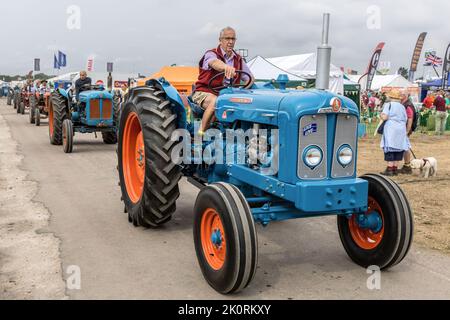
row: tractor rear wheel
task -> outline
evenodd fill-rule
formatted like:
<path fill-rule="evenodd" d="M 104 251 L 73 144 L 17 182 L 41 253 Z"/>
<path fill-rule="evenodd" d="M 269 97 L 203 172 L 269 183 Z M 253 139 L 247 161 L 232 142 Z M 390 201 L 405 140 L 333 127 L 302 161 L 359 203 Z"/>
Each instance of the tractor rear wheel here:
<path fill-rule="evenodd" d="M 62 134 L 63 138 L 63 149 L 65 153 L 72 153 L 73 149 L 73 140 L 74 134 L 72 121 L 66 118 L 63 122 Z"/>
<path fill-rule="evenodd" d="M 176 122 L 176 115 L 171 108 L 171 103 L 163 92 L 154 87 L 140 87 L 132 90 L 128 100 L 123 105 L 120 120 L 118 152 L 118 166 L 122 196 L 129 219 L 135 226 L 152 227 L 158 227 L 169 221 L 176 208 L 176 201 L 180 195 L 178 184 L 181 177 L 181 168 L 171 160 L 171 153 L 177 142 L 171 141 L 172 133 L 177 129 Z"/>
<path fill-rule="evenodd" d="M 40 112 L 39 108 L 36 108 L 35 111 L 35 124 L 36 126 L 40 126 Z"/>
<path fill-rule="evenodd" d="M 32 96 L 30 96 L 30 100 L 29 101 L 30 105 L 29 120 L 31 124 L 34 124 L 35 122 L 35 117 L 36 103 L 36 99 L 34 95 Z"/>
<path fill-rule="evenodd" d="M 56 145 L 62 145 L 63 141 L 62 133 L 62 129 L 63 121 L 68 118 L 68 116 L 65 98 L 58 92 L 54 92 L 51 97 L 51 102 L 49 106 L 49 117 L 48 115 L 49 123 L 49 136 L 51 144 Z"/>
<path fill-rule="evenodd" d="M 338 228 L 341 241 L 349 257 L 357 264 L 366 268 L 372 265 L 378 266 L 382 270 L 392 267 L 399 263 L 404 259 L 408 252 L 412 243 L 413 237 L 413 215 L 408 201 L 405 195 L 395 182 L 380 175 L 373 174 L 369 174 L 361 177 L 369 182 L 368 209 L 364 215 L 338 216 Z"/>
<path fill-rule="evenodd" d="M 204 278 L 215 290 L 223 294 L 237 293 L 247 287 L 253 278 L 256 272 L 258 252 L 258 245 L 256 229 L 249 205 L 239 189 L 228 183 L 216 183 L 203 188 L 198 195 L 194 209 L 194 242 L 197 256 Z"/>

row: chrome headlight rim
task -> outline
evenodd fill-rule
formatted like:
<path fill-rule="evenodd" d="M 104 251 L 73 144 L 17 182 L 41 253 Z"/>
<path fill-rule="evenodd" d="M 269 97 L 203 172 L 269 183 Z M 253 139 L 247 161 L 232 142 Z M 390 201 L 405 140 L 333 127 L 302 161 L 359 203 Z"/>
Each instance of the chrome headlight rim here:
<path fill-rule="evenodd" d="M 337 152 L 337 159 L 340 165 L 344 167 L 344 168 L 347 167 L 353 162 L 354 158 L 354 154 L 353 150 L 350 145 L 346 144 L 345 144 L 340 147 L 339 148 Z M 345 151 L 350 153 L 351 154 L 347 155 L 342 156 L 341 153 Z M 345 160 L 343 160 L 343 157 L 348 158 Z"/>
<path fill-rule="evenodd" d="M 318 167 L 323 161 L 323 149 L 316 145 L 311 145 L 304 149 L 302 159 L 305 165 L 311 169 L 314 169 Z M 312 153 L 310 152 L 318 152 L 319 157 L 319 161 L 317 161 L 317 163 L 310 163 L 307 157 Z"/>

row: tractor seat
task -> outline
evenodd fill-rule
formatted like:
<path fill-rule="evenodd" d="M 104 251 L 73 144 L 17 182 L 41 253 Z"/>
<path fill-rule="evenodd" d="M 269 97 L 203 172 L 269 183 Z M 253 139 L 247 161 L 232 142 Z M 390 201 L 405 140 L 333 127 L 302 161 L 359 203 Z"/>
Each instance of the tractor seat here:
<path fill-rule="evenodd" d="M 180 95 L 182 100 L 187 114 L 189 114 L 195 119 L 200 119 L 203 117 L 204 111 L 203 109 L 192 101 L 192 96 Z"/>

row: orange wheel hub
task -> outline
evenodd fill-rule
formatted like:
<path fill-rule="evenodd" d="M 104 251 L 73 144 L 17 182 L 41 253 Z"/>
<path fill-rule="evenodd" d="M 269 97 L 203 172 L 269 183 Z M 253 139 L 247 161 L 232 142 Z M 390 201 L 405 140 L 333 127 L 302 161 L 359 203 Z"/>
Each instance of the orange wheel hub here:
<path fill-rule="evenodd" d="M 357 220 L 358 215 L 353 215 L 349 220 L 349 227 L 351 235 L 356 244 L 361 248 L 367 250 L 371 250 L 376 248 L 381 242 L 383 238 L 384 234 L 384 219 L 382 210 L 380 206 L 374 198 L 370 197 L 368 199 L 368 211 L 364 214 L 368 214 L 372 212 L 377 212 L 381 216 L 382 222 L 382 226 L 381 231 L 375 232 L 369 228 L 361 228 Z"/>
<path fill-rule="evenodd" d="M 142 129 L 137 113 L 133 112 L 128 115 L 124 129 L 122 147 L 122 161 L 123 171 L 126 189 L 129 197 L 133 203 L 137 203 L 141 198 L 143 192 L 145 177 L 145 149 Z"/>
<path fill-rule="evenodd" d="M 200 232 L 201 232 L 201 240 L 203 251 L 205 258 L 212 269 L 216 270 L 220 270 L 223 266 L 225 262 L 226 256 L 226 241 L 224 229 L 221 219 L 219 215 L 215 209 L 209 208 L 205 210 L 205 211 L 202 217 Z"/>

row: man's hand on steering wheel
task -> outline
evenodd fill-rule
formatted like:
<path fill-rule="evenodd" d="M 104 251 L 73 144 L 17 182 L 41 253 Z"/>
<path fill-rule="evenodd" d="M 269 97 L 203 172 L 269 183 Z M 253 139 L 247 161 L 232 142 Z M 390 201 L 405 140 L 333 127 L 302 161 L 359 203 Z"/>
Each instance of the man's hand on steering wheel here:
<path fill-rule="evenodd" d="M 231 66 L 225 65 L 224 74 L 225 72 L 225 78 L 228 79 L 234 79 L 234 78 L 236 75 L 236 70 L 235 68 Z"/>
<path fill-rule="evenodd" d="M 208 85 L 209 89 L 215 93 L 217 96 L 221 90 L 227 88 L 231 87 L 236 88 L 248 88 L 253 81 L 252 76 L 252 75 L 244 71 L 240 70 L 235 70 L 235 76 L 231 78 L 229 85 L 223 85 L 216 87 L 212 87 L 212 84 L 214 80 L 220 77 L 226 77 L 225 72 L 222 72 L 217 74 L 210 80 Z M 242 84 L 243 83 L 235 83 L 235 77 L 237 76 L 241 77 L 241 75 L 246 75 L 248 78 L 247 82 Z M 234 69 L 233 67 L 230 68 Z"/>

